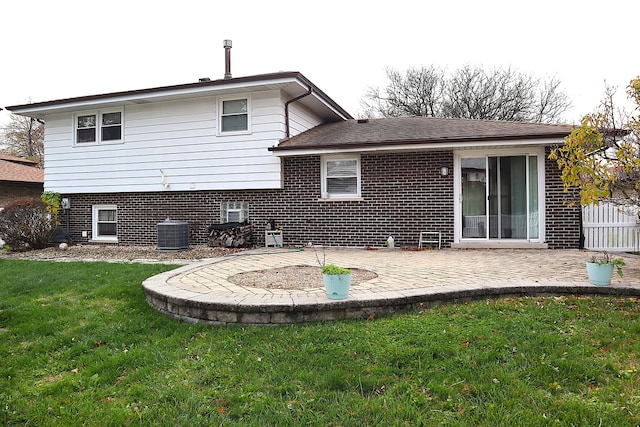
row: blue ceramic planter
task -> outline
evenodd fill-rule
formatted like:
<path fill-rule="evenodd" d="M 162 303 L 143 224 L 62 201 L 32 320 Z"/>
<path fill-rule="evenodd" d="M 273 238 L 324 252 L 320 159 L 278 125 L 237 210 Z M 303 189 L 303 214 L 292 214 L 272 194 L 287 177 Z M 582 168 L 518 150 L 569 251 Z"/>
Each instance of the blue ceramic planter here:
<path fill-rule="evenodd" d="M 594 285 L 601 286 L 609 286 L 611 282 L 612 277 L 614 268 L 614 264 L 599 264 L 591 262 L 586 263 L 587 268 L 587 272 L 589 277 L 589 282 Z"/>
<path fill-rule="evenodd" d="M 323 274 L 323 278 L 325 286 L 326 293 L 328 298 L 338 300 L 347 298 L 350 286 L 351 280 L 351 273 L 348 274 L 336 275 Z"/>

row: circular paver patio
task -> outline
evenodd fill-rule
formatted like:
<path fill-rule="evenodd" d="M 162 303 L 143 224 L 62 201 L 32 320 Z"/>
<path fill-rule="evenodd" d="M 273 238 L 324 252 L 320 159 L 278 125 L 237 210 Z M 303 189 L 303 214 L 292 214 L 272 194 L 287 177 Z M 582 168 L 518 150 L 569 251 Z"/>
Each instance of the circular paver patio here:
<path fill-rule="evenodd" d="M 585 263 L 594 252 L 573 250 L 481 250 L 403 250 L 325 249 L 326 263 L 374 271 L 378 277 L 351 287 L 347 300 L 331 300 L 326 297 L 320 275 L 318 288 L 301 290 L 291 289 L 271 289 L 236 285 L 227 280 L 231 276 L 243 272 L 298 265 L 318 266 L 318 258 L 323 259 L 322 249 L 287 249 L 269 248 L 249 251 L 182 267 L 148 279 L 142 284 L 149 303 L 160 311 L 188 321 L 218 324 L 236 323 L 249 324 L 280 324 L 351 318 L 366 318 L 388 313 L 427 307 L 436 303 L 467 300 L 504 295 L 591 294 L 640 296 L 640 259 L 634 255 L 620 254 L 626 261 L 625 276 L 620 279 L 616 274 L 609 288 L 588 284 Z"/>

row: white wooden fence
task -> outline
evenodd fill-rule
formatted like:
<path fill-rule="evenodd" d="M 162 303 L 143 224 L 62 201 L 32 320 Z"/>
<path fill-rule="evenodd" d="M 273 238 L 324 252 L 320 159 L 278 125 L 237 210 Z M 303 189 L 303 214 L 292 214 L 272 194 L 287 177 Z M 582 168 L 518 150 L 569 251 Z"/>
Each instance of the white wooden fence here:
<path fill-rule="evenodd" d="M 639 251 L 640 239 L 639 233 L 640 227 L 637 210 L 627 208 L 622 212 L 619 207 L 608 203 L 601 203 L 597 206 L 594 205 L 582 207 L 583 221 L 583 229 L 585 237 L 585 248 L 596 250 L 619 251 Z"/>

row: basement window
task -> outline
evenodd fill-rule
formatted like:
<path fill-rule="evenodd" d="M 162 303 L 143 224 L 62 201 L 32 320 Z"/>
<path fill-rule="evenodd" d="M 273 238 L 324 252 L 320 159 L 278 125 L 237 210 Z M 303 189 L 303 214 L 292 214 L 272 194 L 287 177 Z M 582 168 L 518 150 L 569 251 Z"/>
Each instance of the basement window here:
<path fill-rule="evenodd" d="M 243 222 L 249 219 L 248 212 L 248 202 L 224 202 L 221 204 L 221 208 L 220 219 L 221 223 L 236 222 Z"/>
<path fill-rule="evenodd" d="M 118 241 L 117 232 L 117 205 L 94 205 L 92 208 L 92 241 L 116 242 Z"/>

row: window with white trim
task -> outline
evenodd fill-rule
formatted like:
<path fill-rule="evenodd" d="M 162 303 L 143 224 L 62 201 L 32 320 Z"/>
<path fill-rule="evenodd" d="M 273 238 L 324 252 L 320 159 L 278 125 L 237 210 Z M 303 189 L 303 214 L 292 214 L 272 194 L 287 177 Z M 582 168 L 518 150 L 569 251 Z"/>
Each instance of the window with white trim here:
<path fill-rule="evenodd" d="M 250 109 L 250 100 L 248 97 L 234 98 L 220 99 L 219 108 L 220 133 L 245 133 L 249 132 L 250 126 L 250 117 L 249 113 Z"/>
<path fill-rule="evenodd" d="M 123 110 L 115 110 L 117 111 L 91 112 L 77 114 L 75 118 L 75 143 L 79 145 L 85 144 L 108 143 L 118 143 L 122 142 Z"/>
<path fill-rule="evenodd" d="M 323 157 L 322 162 L 322 198 L 352 198 L 361 196 L 360 187 L 360 156 L 350 156 L 348 157 Z"/>
<path fill-rule="evenodd" d="M 94 205 L 92 208 L 92 241 L 101 241 L 116 242 L 118 241 L 117 234 L 117 205 Z"/>

